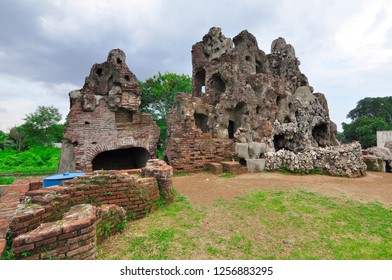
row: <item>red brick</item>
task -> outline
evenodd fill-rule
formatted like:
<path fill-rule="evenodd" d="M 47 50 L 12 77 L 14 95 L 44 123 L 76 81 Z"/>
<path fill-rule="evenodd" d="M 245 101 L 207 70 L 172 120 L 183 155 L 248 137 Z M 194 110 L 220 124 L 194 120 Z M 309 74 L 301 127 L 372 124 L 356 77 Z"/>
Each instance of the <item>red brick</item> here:
<path fill-rule="evenodd" d="M 6 240 L 2 239 L 0 239 L 0 259 L 2 256 L 2 254 L 5 248 L 6 244 Z"/>
<path fill-rule="evenodd" d="M 16 247 L 21 246 L 24 244 L 25 244 L 25 239 L 24 235 L 18 235 L 20 236 L 15 236 L 17 237 L 13 238 L 12 243 L 12 245 Z"/>
<path fill-rule="evenodd" d="M 84 234 L 94 231 L 95 227 L 96 226 L 90 226 L 92 227 L 87 227 L 83 229 L 80 230 L 80 234 Z"/>
<path fill-rule="evenodd" d="M 72 238 L 68 239 L 67 242 L 69 244 L 71 244 L 86 240 L 94 238 L 95 234 L 95 232 L 91 231 L 92 232 L 82 235 Z"/>
<path fill-rule="evenodd" d="M 120 199 L 115 199 L 109 200 L 109 204 L 117 204 L 125 202 L 127 202 L 130 200 L 127 198 L 122 198 Z"/>
<path fill-rule="evenodd" d="M 83 246 L 71 251 L 67 252 L 66 255 L 67 257 L 71 257 L 81 253 L 84 252 L 85 252 L 91 249 L 91 244 L 90 244 Z M 95 244 L 94 245 L 95 247 Z"/>
<path fill-rule="evenodd" d="M 58 240 L 62 240 L 70 238 L 77 236 L 77 231 L 71 231 L 73 232 L 64 233 L 58 236 Z"/>
<path fill-rule="evenodd" d="M 38 247 L 45 245 L 52 244 L 50 243 L 55 243 L 57 241 L 57 237 L 55 235 L 54 237 L 46 239 L 43 240 L 35 243 L 35 246 Z"/>
<path fill-rule="evenodd" d="M 70 232 L 87 227 L 91 225 L 95 220 L 94 218 L 84 218 L 82 219 L 69 221 L 65 221 L 63 224 L 63 232 L 65 233 Z"/>

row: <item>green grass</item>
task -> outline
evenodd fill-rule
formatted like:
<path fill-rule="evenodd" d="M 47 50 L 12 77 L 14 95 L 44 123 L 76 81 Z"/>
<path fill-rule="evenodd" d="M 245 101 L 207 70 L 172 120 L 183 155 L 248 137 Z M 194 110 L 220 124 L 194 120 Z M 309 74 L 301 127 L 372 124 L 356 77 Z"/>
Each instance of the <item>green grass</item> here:
<path fill-rule="evenodd" d="M 51 148 L 33 148 L 22 152 L 18 152 L 14 150 L 0 150 L 0 174 L 24 173 L 25 175 L 29 175 L 29 173 L 41 173 L 50 172 L 52 173 L 56 171 L 59 162 L 60 152 L 60 148 Z"/>
<path fill-rule="evenodd" d="M 221 173 L 223 174 L 219 175 L 219 177 L 227 179 L 230 178 L 234 178 L 235 176 L 235 174 L 231 173 Z"/>
<path fill-rule="evenodd" d="M 3 176 L 5 177 L 0 177 L 0 185 L 8 185 L 13 183 L 13 181 L 17 178 L 14 176 Z"/>
<path fill-rule="evenodd" d="M 182 196 L 177 193 L 175 203 L 166 206 L 147 217 L 127 224 L 123 234 L 110 237 L 98 249 L 98 259 L 339 259 L 392 259 L 392 209 L 373 203 L 362 203 L 342 198 L 331 198 L 303 190 L 301 191 L 269 191 L 255 193 L 229 201 L 219 200 L 212 205 L 201 207 L 194 207 Z"/>

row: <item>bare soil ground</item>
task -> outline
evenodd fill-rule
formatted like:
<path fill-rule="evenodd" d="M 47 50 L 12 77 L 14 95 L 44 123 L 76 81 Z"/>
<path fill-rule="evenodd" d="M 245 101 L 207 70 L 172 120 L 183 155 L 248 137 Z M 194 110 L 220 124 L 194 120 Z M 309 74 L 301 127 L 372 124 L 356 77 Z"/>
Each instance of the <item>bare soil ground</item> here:
<path fill-rule="evenodd" d="M 351 178 L 335 177 L 323 175 L 293 175 L 277 173 L 252 173 L 238 175 L 233 178 L 222 178 L 216 175 L 201 172 L 181 177 L 174 177 L 173 184 L 175 189 L 181 194 L 187 197 L 190 202 L 194 205 L 205 205 L 213 203 L 216 199 L 231 199 L 237 196 L 242 196 L 252 192 L 291 189 L 302 189 L 319 193 L 326 196 L 340 197 L 367 202 L 377 202 L 389 207 L 392 207 L 392 173 L 374 172 L 368 172 L 366 176 L 359 178 Z"/>

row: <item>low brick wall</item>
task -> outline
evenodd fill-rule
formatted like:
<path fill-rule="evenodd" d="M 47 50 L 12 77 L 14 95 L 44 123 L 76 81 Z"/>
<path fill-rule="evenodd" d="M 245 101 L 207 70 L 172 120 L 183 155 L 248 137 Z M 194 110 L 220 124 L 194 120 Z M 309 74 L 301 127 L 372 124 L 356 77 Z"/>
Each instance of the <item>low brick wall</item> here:
<path fill-rule="evenodd" d="M 9 220 L 9 229 L 11 230 L 12 244 L 11 250 L 18 259 L 28 258 L 33 259 L 89 259 L 95 257 L 95 251 L 85 244 L 96 244 L 96 238 L 99 241 L 123 228 L 125 219 L 139 219 L 156 210 L 160 202 L 160 196 L 166 202 L 171 202 L 173 198 L 172 193 L 172 179 L 173 169 L 163 161 L 155 160 L 150 160 L 147 164 L 146 170 L 97 171 L 63 182 L 63 186 L 55 186 L 47 188 L 42 188 L 42 182 L 31 182 L 22 202 L 17 206 L 15 211 Z M 62 225 L 74 224 L 78 231 L 70 234 L 67 228 Z M 64 244 L 74 244 L 73 240 L 78 240 L 77 248 L 84 247 L 76 252 L 76 245 L 70 246 L 67 252 Z M 68 238 L 80 237 L 68 242 Z M 92 233 L 88 237 L 84 235 Z M 94 235 L 94 239 L 88 239 Z M 49 250 L 50 254 L 46 254 Z"/>
<path fill-rule="evenodd" d="M 234 156 L 234 139 L 224 139 L 212 138 L 210 133 L 205 133 L 203 134 L 199 131 L 184 132 L 184 130 L 178 130 L 180 131 L 173 136 L 166 143 L 165 152 L 165 156 L 169 164 L 177 171 L 197 171 L 204 170 L 206 163 L 213 162 L 230 161 Z"/>
<path fill-rule="evenodd" d="M 10 227 L 13 237 L 33 230 L 41 224 L 61 219 L 62 215 L 69 210 L 72 206 L 80 204 L 91 204 L 97 206 L 105 204 L 114 204 L 123 207 L 131 219 L 136 219 L 144 217 L 149 213 L 155 211 L 158 205 L 159 195 L 159 191 L 157 181 L 154 177 L 144 178 L 138 178 L 138 176 L 118 171 L 101 171 L 78 177 L 72 180 L 63 182 L 63 186 L 56 186 L 48 188 L 44 188 L 27 192 L 25 201 L 19 205 L 10 221 Z"/>
<path fill-rule="evenodd" d="M 114 205 L 106 205 L 99 207 L 95 207 L 89 204 L 81 204 L 72 207 L 67 213 L 65 213 L 62 219 L 54 222 L 46 223 L 42 224 L 32 231 L 20 235 L 13 239 L 11 250 L 15 258 L 36 260 L 43 259 L 95 259 L 97 240 L 101 240 L 105 237 L 116 232 L 122 228 L 117 227 L 126 217 L 124 209 Z"/>

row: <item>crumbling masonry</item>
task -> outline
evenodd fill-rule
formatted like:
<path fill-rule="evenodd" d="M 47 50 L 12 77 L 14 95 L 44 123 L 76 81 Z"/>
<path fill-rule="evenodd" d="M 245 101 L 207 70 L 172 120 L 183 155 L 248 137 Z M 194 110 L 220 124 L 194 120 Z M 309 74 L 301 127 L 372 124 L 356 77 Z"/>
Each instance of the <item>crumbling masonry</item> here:
<path fill-rule="evenodd" d="M 243 31 L 231 40 L 223 35 L 220 28 L 213 27 L 203 38 L 203 40 L 192 46 L 193 85 L 192 96 L 181 93 L 176 95 L 167 126 L 167 139 L 164 159 L 177 170 L 200 170 L 205 168 L 207 163 L 218 163 L 228 161 L 238 161 L 252 171 L 264 170 L 264 166 L 276 168 L 276 164 L 270 161 L 275 161 L 278 151 L 283 149 L 294 153 L 298 153 L 340 145 L 336 139 L 337 127 L 330 119 L 327 101 L 323 93 L 314 93 L 306 77 L 299 69 L 300 62 L 295 55 L 294 47 L 286 43 L 282 37 L 272 41 L 271 54 L 266 54 L 259 48 L 255 37 L 247 31 Z M 361 176 L 366 171 L 360 153 L 354 152 L 353 160 L 357 162 L 355 166 L 340 168 L 355 168 L 354 172 L 336 172 Z M 347 153 L 358 148 L 354 146 L 345 148 L 341 155 L 347 158 Z M 330 161 L 327 155 L 326 162 Z"/>
<path fill-rule="evenodd" d="M 83 88 L 69 93 L 71 104 L 64 135 L 67 141 L 63 144 L 59 169 L 59 173 L 74 171 L 83 171 L 119 169 L 130 169 L 144 167 L 149 158 L 156 158 L 157 152 L 157 144 L 160 132 L 151 115 L 138 112 L 142 93 L 136 77 L 128 68 L 124 52 L 118 48 L 110 51 L 106 62 L 99 64 L 94 64 L 89 75 L 86 79 Z"/>

